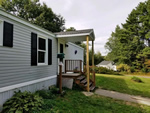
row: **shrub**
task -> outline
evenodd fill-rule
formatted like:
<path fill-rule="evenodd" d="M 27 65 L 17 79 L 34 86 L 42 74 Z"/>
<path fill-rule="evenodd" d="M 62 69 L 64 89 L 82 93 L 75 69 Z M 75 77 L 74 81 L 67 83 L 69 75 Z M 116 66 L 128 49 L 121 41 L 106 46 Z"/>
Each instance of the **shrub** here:
<path fill-rule="evenodd" d="M 130 71 L 131 73 L 135 72 L 135 67 L 133 65 L 131 68 L 130 66 Z"/>
<path fill-rule="evenodd" d="M 58 94 L 59 96 L 59 89 L 55 87 L 50 87 L 49 90 L 43 90 L 45 89 L 36 91 L 36 95 L 37 94 L 43 98 L 44 99 L 54 99 Z"/>
<path fill-rule="evenodd" d="M 12 98 L 11 98 L 4 103 L 2 113 L 31 113 L 38 110 L 39 112 L 41 109 L 41 107 L 43 103 L 43 101 L 42 97 L 41 97 L 38 95 L 34 93 L 28 92 L 27 91 L 23 92 L 19 91 L 20 92 L 15 92 L 15 93 Z"/>
<path fill-rule="evenodd" d="M 130 79 L 132 80 L 139 83 L 144 82 L 139 78 L 134 76 Z"/>
<path fill-rule="evenodd" d="M 148 71 L 148 69 L 144 67 L 144 69 L 143 67 L 141 71 L 145 73 L 149 72 Z"/>
<path fill-rule="evenodd" d="M 130 66 L 129 66 L 126 64 L 121 64 L 117 66 L 117 70 L 120 72 L 125 72 L 123 71 L 130 72 Z"/>
<path fill-rule="evenodd" d="M 49 89 L 54 95 L 58 95 L 59 93 L 59 88 L 58 88 L 55 86 L 50 86 Z"/>
<path fill-rule="evenodd" d="M 105 67 L 95 67 L 95 73 L 106 74 L 112 74 L 119 75 L 119 73 L 118 72 L 114 72 L 113 70 L 108 69 Z"/>
<path fill-rule="evenodd" d="M 51 94 L 53 93 L 49 90 L 40 90 L 36 92 L 36 93 L 44 99 L 52 99 L 56 96 L 53 94 Z"/>

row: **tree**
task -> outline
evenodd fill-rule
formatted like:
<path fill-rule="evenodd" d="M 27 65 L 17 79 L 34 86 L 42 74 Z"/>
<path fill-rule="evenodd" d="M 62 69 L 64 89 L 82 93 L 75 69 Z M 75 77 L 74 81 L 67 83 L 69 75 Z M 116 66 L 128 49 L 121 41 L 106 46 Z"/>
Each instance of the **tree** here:
<path fill-rule="evenodd" d="M 71 28 L 67 28 L 66 31 L 75 31 L 77 30 L 73 27 L 69 27 Z"/>
<path fill-rule="evenodd" d="M 135 62 L 134 63 L 137 69 L 142 69 L 143 68 L 150 69 L 150 47 L 148 47 L 144 48 L 139 54 L 137 54 L 136 58 L 137 58 Z"/>
<path fill-rule="evenodd" d="M 104 60 L 104 58 L 99 51 L 98 52 L 94 54 L 94 64 L 97 65 L 98 64 Z"/>
<path fill-rule="evenodd" d="M 0 0 L 0 6 L 1 8 L 2 1 L 3 0 Z"/>
<path fill-rule="evenodd" d="M 111 36 L 108 41 L 105 45 L 105 48 L 109 50 L 109 52 L 107 56 L 107 59 L 112 60 L 117 63 L 119 64 L 124 63 L 122 64 L 127 64 L 131 66 L 138 65 L 137 62 L 137 61 L 139 54 L 144 53 L 142 52 L 146 46 L 145 44 L 144 46 L 144 41 L 147 41 L 149 47 L 150 45 L 150 29 L 149 31 L 150 25 L 150 21 L 149 23 L 150 17 L 150 0 L 147 0 L 149 1 L 139 3 L 139 5 L 134 9 L 132 11 L 128 16 L 128 17 L 125 23 L 120 26 L 116 26 L 115 32 L 112 32 Z"/>
<path fill-rule="evenodd" d="M 75 31 L 77 30 L 73 27 L 69 27 L 71 28 L 66 29 L 66 31 Z M 76 41 L 78 42 L 73 42 L 76 44 L 80 46 L 81 46 L 82 42 L 80 41 Z"/>
<path fill-rule="evenodd" d="M 51 8 L 48 8 L 46 4 L 44 2 L 42 6 L 39 1 L 40 0 L 3 0 L 1 4 L 2 7 L 7 11 L 15 15 L 25 19 L 28 21 L 29 21 L 34 24 L 38 25 L 50 31 L 55 32 L 59 32 L 64 30 L 66 28 L 64 27 L 65 21 L 61 15 L 57 15 L 53 12 Z"/>

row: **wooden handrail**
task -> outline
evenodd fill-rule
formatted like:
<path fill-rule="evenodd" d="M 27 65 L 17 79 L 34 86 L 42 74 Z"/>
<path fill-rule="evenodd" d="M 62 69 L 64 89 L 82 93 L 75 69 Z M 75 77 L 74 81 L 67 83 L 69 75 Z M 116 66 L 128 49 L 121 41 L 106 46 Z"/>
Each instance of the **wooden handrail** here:
<path fill-rule="evenodd" d="M 78 72 L 82 72 L 82 60 L 65 60 L 65 73 L 68 72 L 74 72 L 76 68 L 77 73 Z"/>
<path fill-rule="evenodd" d="M 74 72 L 74 70 L 77 66 L 78 67 L 77 72 L 82 72 L 82 67 L 82 63 L 85 64 L 87 64 L 81 60 L 65 60 L 65 73 L 68 72 Z M 96 84 L 95 81 L 95 70 L 94 70 L 90 67 L 88 68 L 92 71 L 89 72 L 93 74 L 93 76 L 91 80 L 94 82 L 94 86 Z M 83 69 L 87 69 L 85 68 L 83 67 Z M 84 72 L 86 72 L 86 70 L 83 71 Z"/>
<path fill-rule="evenodd" d="M 93 85 L 96 85 L 96 81 L 95 78 L 96 78 L 95 74 L 95 70 L 94 70 L 90 67 L 89 66 L 90 72 L 91 74 L 92 72 L 93 76 L 92 78 L 94 78 L 90 80 L 95 84 Z M 84 71 L 86 74 L 86 68 L 83 69 L 85 69 Z"/>

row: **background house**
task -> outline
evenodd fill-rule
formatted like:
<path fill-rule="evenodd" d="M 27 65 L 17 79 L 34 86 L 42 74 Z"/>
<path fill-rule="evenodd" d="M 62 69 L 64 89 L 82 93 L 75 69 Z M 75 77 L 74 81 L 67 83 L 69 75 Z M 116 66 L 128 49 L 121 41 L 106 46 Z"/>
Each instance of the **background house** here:
<path fill-rule="evenodd" d="M 116 66 L 113 61 L 103 61 L 97 65 L 95 66 L 100 67 L 107 67 L 105 68 L 110 69 L 116 71 L 117 71 Z"/>

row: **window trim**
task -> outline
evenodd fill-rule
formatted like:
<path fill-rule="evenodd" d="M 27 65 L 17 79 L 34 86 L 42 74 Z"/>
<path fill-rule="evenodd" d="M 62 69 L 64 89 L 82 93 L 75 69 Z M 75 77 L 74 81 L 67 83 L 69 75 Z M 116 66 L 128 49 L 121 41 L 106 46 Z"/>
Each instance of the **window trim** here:
<path fill-rule="evenodd" d="M 41 66 L 48 65 L 48 38 L 45 37 L 41 35 L 38 35 L 37 38 L 37 66 Z M 40 50 L 39 47 L 39 38 L 45 39 L 46 43 L 45 42 L 46 46 L 46 50 Z M 38 52 L 45 52 L 45 63 L 39 63 L 38 60 L 39 56 Z"/>
<path fill-rule="evenodd" d="M 1 20 L 0 18 L 0 30 L 1 28 L 0 33 L 0 46 L 3 46 L 3 37 L 4 25 L 4 20 Z"/>

